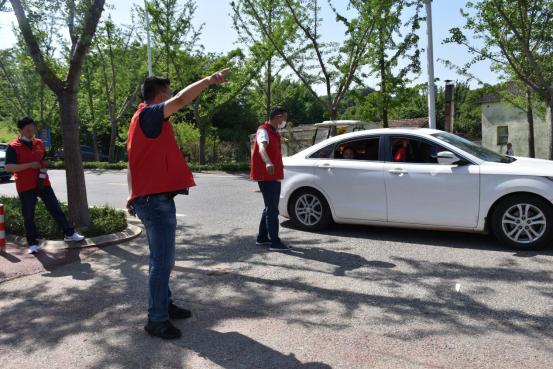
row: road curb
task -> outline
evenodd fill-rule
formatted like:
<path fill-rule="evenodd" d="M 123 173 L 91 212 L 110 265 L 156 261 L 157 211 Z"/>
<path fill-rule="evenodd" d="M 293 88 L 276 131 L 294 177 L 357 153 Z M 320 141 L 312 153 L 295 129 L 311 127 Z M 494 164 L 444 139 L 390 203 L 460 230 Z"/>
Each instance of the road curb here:
<path fill-rule="evenodd" d="M 100 247 L 123 242 L 136 238 L 142 233 L 142 228 L 132 224 L 128 224 L 127 228 L 123 231 L 110 234 L 85 239 L 84 241 L 78 242 L 67 243 L 63 241 L 54 241 L 50 240 L 42 242 L 39 248 L 42 250 L 52 250 L 73 249 L 77 249 L 93 247 Z M 7 241 L 22 246 L 26 245 L 26 241 L 24 237 L 11 235 L 7 235 Z"/>

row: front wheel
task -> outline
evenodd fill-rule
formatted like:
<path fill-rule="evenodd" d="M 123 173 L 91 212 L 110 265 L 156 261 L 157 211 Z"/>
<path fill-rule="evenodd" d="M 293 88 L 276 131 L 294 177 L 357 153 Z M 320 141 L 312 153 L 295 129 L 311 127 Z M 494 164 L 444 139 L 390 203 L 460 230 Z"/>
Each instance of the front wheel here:
<path fill-rule="evenodd" d="M 326 228 L 332 220 L 331 212 L 327 202 L 323 195 L 319 192 L 313 189 L 305 189 L 297 192 L 291 197 L 288 208 L 291 219 L 298 228 L 309 231 L 316 231 Z"/>
<path fill-rule="evenodd" d="M 505 199 L 498 204 L 493 213 L 491 221 L 492 231 L 497 239 L 504 244 L 512 248 L 522 250 L 535 250 L 542 249 L 549 245 L 553 237 L 553 211 L 550 204 L 539 198 L 528 195 L 517 195 Z"/>

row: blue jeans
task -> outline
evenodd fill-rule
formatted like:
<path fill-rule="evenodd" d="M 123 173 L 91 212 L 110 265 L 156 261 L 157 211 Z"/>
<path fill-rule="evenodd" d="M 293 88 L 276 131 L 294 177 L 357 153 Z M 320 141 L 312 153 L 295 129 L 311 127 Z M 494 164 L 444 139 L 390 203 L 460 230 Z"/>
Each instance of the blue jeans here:
<path fill-rule="evenodd" d="M 157 322 L 161 321 L 165 321 L 169 319 L 168 310 L 171 299 L 171 292 L 169 288 L 169 280 L 172 269 L 175 263 L 176 210 L 173 196 L 169 195 L 161 194 L 141 197 L 134 200 L 133 204 L 138 215 L 145 227 L 150 250 L 149 271 L 148 314 L 149 320 Z"/>
<path fill-rule="evenodd" d="M 23 215 L 27 241 L 29 245 L 38 245 L 38 233 L 34 219 L 37 201 L 40 196 L 47 210 L 52 216 L 58 225 L 64 232 L 65 236 L 71 236 L 75 231 L 73 227 L 71 227 L 65 215 L 61 209 L 57 198 L 53 190 L 49 185 L 41 189 L 35 189 L 19 193 L 18 194 L 20 199 L 22 214 Z"/>
<path fill-rule="evenodd" d="M 278 218 L 279 212 L 278 208 L 281 189 L 281 181 L 259 181 L 258 184 L 264 200 L 265 207 L 262 213 L 257 240 L 259 242 L 265 242 L 270 240 L 272 245 L 279 245 L 281 241 L 278 235 L 279 233 L 279 223 Z"/>

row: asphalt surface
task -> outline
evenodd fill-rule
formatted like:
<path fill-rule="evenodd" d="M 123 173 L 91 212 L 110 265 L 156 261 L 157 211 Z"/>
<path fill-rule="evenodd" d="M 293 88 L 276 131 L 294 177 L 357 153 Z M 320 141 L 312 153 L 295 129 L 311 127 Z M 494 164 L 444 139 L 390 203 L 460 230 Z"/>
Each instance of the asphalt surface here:
<path fill-rule="evenodd" d="M 352 226 L 334 226 L 325 232 L 308 233 L 295 230 L 284 220 L 281 237 L 297 249 L 290 253 L 275 253 L 255 246 L 255 234 L 262 205 L 256 184 L 239 175 L 200 174 L 190 196 L 177 197 L 178 226 L 176 263 L 171 286 L 179 304 L 193 308 L 194 318 L 176 323 L 184 337 L 171 343 L 147 337 L 142 330 L 146 311 L 147 247 L 145 236 L 121 245 L 106 247 L 65 266 L 0 284 L 0 367 L 5 368 L 303 368 L 553 368 L 553 252 L 516 252 L 502 249 L 489 236 Z M 124 172 L 87 173 L 89 203 L 123 207 L 127 193 Z M 63 172 L 51 171 L 54 186 L 60 198 L 64 200 Z M 13 184 L 0 185 L 0 194 L 15 192 Z"/>

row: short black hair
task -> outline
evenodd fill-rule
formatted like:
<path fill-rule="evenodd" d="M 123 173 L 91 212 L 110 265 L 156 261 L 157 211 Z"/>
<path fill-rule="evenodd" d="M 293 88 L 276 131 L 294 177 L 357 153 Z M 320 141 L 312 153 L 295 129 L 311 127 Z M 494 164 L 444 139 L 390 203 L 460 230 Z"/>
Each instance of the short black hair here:
<path fill-rule="evenodd" d="M 154 76 L 156 77 L 148 77 L 144 82 L 141 87 L 141 91 L 143 100 L 147 102 L 153 100 L 159 93 L 162 89 L 170 85 L 170 79 L 161 77 Z"/>
<path fill-rule="evenodd" d="M 279 115 L 286 113 L 288 113 L 288 111 L 285 107 L 281 106 L 275 106 L 277 107 L 273 107 L 270 113 L 269 118 L 272 119 L 276 116 Z"/>
<path fill-rule="evenodd" d="M 17 125 L 18 129 L 22 129 L 27 126 L 27 125 L 32 124 L 34 125 L 35 123 L 33 119 L 27 116 L 19 120 L 18 119 Z"/>

